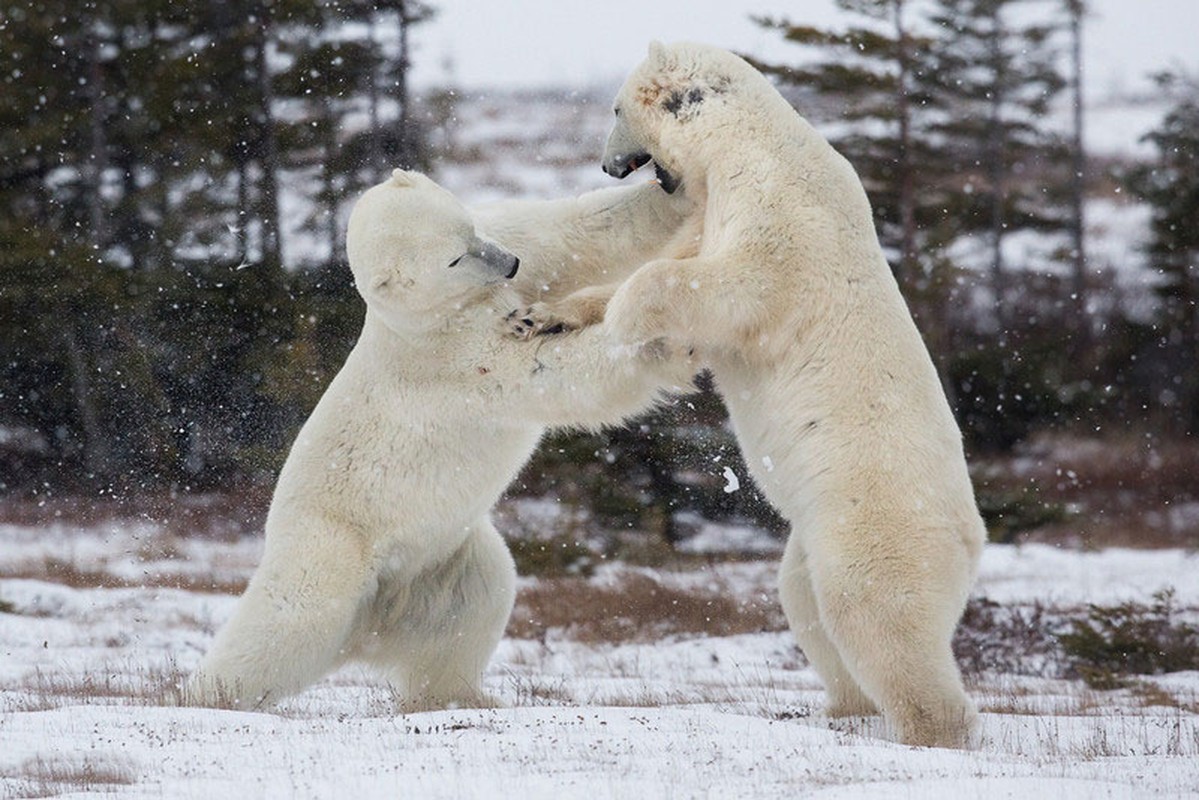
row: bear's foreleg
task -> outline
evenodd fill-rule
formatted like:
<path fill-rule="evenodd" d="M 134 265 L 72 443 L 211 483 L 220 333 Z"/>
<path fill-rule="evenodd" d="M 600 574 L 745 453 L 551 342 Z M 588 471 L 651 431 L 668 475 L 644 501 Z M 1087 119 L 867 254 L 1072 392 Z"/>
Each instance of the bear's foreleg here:
<path fill-rule="evenodd" d="M 704 257 L 652 261 L 640 268 L 617 289 L 604 314 L 604 326 L 617 341 L 628 344 L 638 344 L 661 338 L 706 349 L 737 346 L 757 335 L 768 310 L 769 289 L 765 271 L 730 267 L 722 258 Z"/>
<path fill-rule="evenodd" d="M 662 390 L 689 391 L 693 389 L 692 378 L 699 368 L 685 348 L 670 347 L 660 342 L 644 346 L 623 347 L 608 336 L 603 326 L 592 326 L 572 333 L 542 336 L 526 342 L 507 337 L 503 343 L 515 364 L 523 366 L 527 373 L 512 380 L 506 388 L 508 410 L 520 418 L 539 425 L 596 427 L 620 422 L 651 407 Z"/>
<path fill-rule="evenodd" d="M 650 259 L 695 254 L 702 220 L 702 206 L 691 199 L 686 191 L 668 195 L 657 186 L 645 184 L 637 186 L 613 187 L 587 193 L 579 197 L 554 200 L 509 200 L 474 209 L 479 230 L 521 257 L 521 266 L 510 285 L 529 300 L 557 301 L 587 286 L 619 282 Z"/>

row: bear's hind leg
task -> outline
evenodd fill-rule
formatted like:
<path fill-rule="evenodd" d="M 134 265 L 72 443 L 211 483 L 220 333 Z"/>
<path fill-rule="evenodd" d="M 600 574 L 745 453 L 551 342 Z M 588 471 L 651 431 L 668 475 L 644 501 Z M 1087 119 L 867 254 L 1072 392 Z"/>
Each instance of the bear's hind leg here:
<path fill-rule="evenodd" d="M 802 651 L 824 683 L 827 696 L 826 712 L 830 717 L 865 716 L 879 713 L 877 706 L 864 692 L 846 668 L 835 646 L 826 633 L 822 622 L 808 567 L 807 560 L 796 535 L 788 540 L 782 561 L 779 577 L 780 601 L 790 627 Z"/>
<path fill-rule="evenodd" d="M 978 715 L 965 692 L 950 642 L 964 601 L 967 578 L 954 586 L 955 560 L 950 552 L 937 559 L 921 559 L 901 546 L 882 556 L 872 565 L 842 557 L 822 557 L 813 567 L 815 593 L 825 627 L 846 666 L 867 693 L 878 702 L 901 743 L 920 746 L 967 747 Z M 939 562 L 939 568 L 934 576 L 928 564 Z"/>
<path fill-rule="evenodd" d="M 403 610 L 397 615 L 379 622 L 378 646 L 374 647 L 367 660 L 393 675 L 403 692 L 405 706 L 414 709 L 493 706 L 497 703 L 480 689 L 483 672 L 502 636 L 515 601 L 515 567 L 508 548 L 488 519 L 475 524 L 461 547 L 449 559 L 419 574 L 407 591 Z"/>
<path fill-rule="evenodd" d="M 880 698 L 886 717 L 894 728 L 899 741 L 907 745 L 937 747 L 967 747 L 976 722 L 977 714 L 963 687 L 959 672 L 948 642 L 927 640 L 917 645 L 919 631 L 910 640 L 886 653 L 873 652 L 877 645 L 862 648 L 847 644 L 844 649 L 855 653 L 848 655 L 865 684 Z"/>
<path fill-rule="evenodd" d="M 243 708 L 263 708 L 316 682 L 345 658 L 344 649 L 371 575 L 360 552 L 348 539 L 340 544 L 335 530 L 325 529 L 318 550 L 291 542 L 278 553 L 270 549 L 227 623 L 221 628 L 203 660 L 184 688 L 183 699 L 187 704 Z M 319 564 L 311 555 L 312 551 L 322 553 Z"/>

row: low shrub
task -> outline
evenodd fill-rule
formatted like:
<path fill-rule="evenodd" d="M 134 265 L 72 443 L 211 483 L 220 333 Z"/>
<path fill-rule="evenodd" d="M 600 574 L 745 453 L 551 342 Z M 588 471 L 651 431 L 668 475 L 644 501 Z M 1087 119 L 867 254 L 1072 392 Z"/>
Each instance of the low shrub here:
<path fill-rule="evenodd" d="M 970 599 L 954 636 L 953 647 L 956 658 L 965 674 L 979 674 L 987 671 L 1026 675 L 1049 676 L 1059 671 L 1060 661 L 1057 642 L 1051 631 L 1062 626 L 1062 622 L 1041 604 L 1012 606 L 981 597 Z"/>
<path fill-rule="evenodd" d="M 1071 672 L 1095 689 L 1121 688 L 1130 685 L 1128 675 L 1155 675 L 1170 672 L 1199 669 L 1199 628 L 1183 620 L 1172 589 L 1156 593 L 1151 604 L 1128 602 L 1112 606 L 1089 605 L 1085 618 L 1072 621 L 1070 630 L 1059 635 L 1058 639 L 1066 655 Z"/>

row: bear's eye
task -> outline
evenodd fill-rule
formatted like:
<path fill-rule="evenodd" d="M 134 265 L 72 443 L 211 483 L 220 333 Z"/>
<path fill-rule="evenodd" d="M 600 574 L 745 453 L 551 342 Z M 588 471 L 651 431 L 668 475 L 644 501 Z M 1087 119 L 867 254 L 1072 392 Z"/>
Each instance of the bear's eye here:
<path fill-rule="evenodd" d="M 466 254 L 465 253 L 452 260 L 448 265 L 448 267 L 453 267 L 457 265 L 464 258 Z"/>
<path fill-rule="evenodd" d="M 619 107 L 615 107 L 614 110 L 614 114 L 616 117 L 620 117 L 621 113 L 621 109 Z"/>

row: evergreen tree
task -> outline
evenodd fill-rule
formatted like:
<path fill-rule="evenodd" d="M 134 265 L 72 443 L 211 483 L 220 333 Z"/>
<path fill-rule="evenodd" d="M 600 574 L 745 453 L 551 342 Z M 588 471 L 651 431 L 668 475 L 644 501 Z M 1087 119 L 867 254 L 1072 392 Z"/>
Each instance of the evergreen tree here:
<path fill-rule="evenodd" d="M 6 132 L 0 141 L 4 173 L 0 188 L 8 213 L 0 224 L 0 270 L 5 276 L 0 292 L 1 355 L 7 372 L 0 412 L 0 423 L 25 422 L 49 434 L 50 461 L 96 479 L 135 472 L 156 472 L 169 454 L 159 431 L 127 425 L 133 397 L 144 394 L 142 408 L 151 413 L 161 398 L 128 316 L 136 302 L 130 298 L 126 252 L 116 246 L 113 156 L 126 132 L 115 99 L 123 37 L 139 39 L 145 28 L 131 30 L 131 2 L 117 2 L 100 9 L 48 2 L 17 15 L 0 32 L 7 85 L 0 124 Z"/>
<path fill-rule="evenodd" d="M 364 183 L 378 181 L 380 167 L 354 141 L 361 127 L 349 123 L 369 107 L 379 108 L 379 125 L 361 136 L 383 143 L 396 138 L 399 24 L 416 25 L 428 7 L 278 0 L 241 6 L 161 0 L 121 0 L 80 6 L 49 0 L 8 9 L 0 31 L 0 66 L 6 101 L 0 105 L 0 196 L 8 212 L 0 222 L 0 424 L 33 427 L 49 443 L 43 467 L 70 481 L 118 487 L 143 481 L 208 480 L 270 464 L 340 362 L 360 316 L 342 258 L 338 211 Z M 284 183 L 302 208 L 320 209 L 310 219 L 282 218 L 280 196 Z M 31 484 L 43 477 L 29 470 L 0 476 L 0 485 Z M 394 36 L 367 37 L 365 29 L 393 23 Z M 300 68 L 313 71 L 303 86 L 296 80 Z M 302 247 L 284 252 L 285 234 Z M 308 247 L 315 233 L 328 247 Z M 302 178 L 323 169 L 317 182 Z"/>
<path fill-rule="evenodd" d="M 959 270 L 939 253 L 938 244 L 944 244 L 943 211 L 953 203 L 954 186 L 933 127 L 938 121 L 939 95 L 931 89 L 933 43 L 926 24 L 914 13 L 912 0 L 835 0 L 838 7 L 852 15 L 853 22 L 840 30 L 826 30 L 787 21 L 758 18 L 759 24 L 778 31 L 788 41 L 818 52 L 820 57 L 808 63 L 780 65 L 749 59 L 763 72 L 774 77 L 796 97 L 802 114 L 805 99 L 833 105 L 824 126 L 832 143 L 856 168 L 871 200 L 880 239 L 911 310 L 943 377 L 949 373 L 949 355 L 955 350 L 957 337 L 951 315 Z M 952 398 L 955 389 L 948 381 L 945 387 Z"/>
<path fill-rule="evenodd" d="M 1175 412 L 1171 425 L 1189 436 L 1199 434 L 1199 374 L 1194 367 L 1199 360 L 1199 181 L 1199 78 L 1178 73 L 1165 73 L 1155 77 L 1160 88 L 1171 97 L 1172 105 L 1160 125 L 1145 137 L 1157 150 L 1155 160 L 1135 173 L 1132 186 L 1152 208 L 1149 256 L 1160 278 L 1157 289 L 1161 303 L 1158 349 L 1165 373 L 1156 401 Z"/>
<path fill-rule="evenodd" d="M 838 7 L 856 16 L 858 22 L 840 31 L 824 30 L 783 20 L 756 18 L 759 24 L 780 32 L 787 41 L 822 51 L 826 58 L 806 66 L 769 64 L 750 58 L 763 73 L 776 77 L 784 86 L 813 91 L 838 102 L 837 119 L 847 124 L 830 141 L 855 165 L 871 198 L 882 242 L 895 255 L 893 265 L 902 285 L 915 290 L 927 265 L 921 263 L 920 225 L 930 219 L 937 202 L 927 190 L 928 178 L 939 161 L 924 133 L 933 96 L 923 90 L 921 77 L 927 70 L 928 39 L 913 32 L 908 0 L 835 0 Z"/>
<path fill-rule="evenodd" d="M 838 111 L 822 122 L 833 143 L 857 169 L 872 200 L 881 241 L 891 256 L 902 288 L 942 374 L 948 394 L 978 444 L 1006 447 L 1024 435 L 1037 418 L 1059 412 L 1051 386 L 1062 379 L 1061 348 L 1041 348 L 1044 291 L 1061 297 L 1053 282 L 1023 281 L 1037 295 L 1009 293 L 1004 238 L 1017 230 L 1062 231 L 1068 227 L 1068 150 L 1042 126 L 1044 114 L 1065 80 L 1058 74 L 1063 1 L 1082 7 L 1077 0 L 836 0 L 854 21 L 843 30 L 826 30 L 779 21 L 759 20 L 791 41 L 819 52 L 821 57 L 802 66 L 754 64 L 783 83 L 800 104 L 831 100 Z M 969 238 L 985 235 L 999 337 L 971 312 L 967 271 L 952 261 L 969 250 Z"/>
<path fill-rule="evenodd" d="M 974 446 L 1006 450 L 1045 422 L 1080 413 L 1085 394 L 1059 391 L 1075 370 L 1069 347 L 1063 347 L 1062 300 L 1070 289 L 1055 277 L 1043 275 L 1045 264 L 1008 264 L 1005 243 L 1011 234 L 1023 231 L 1062 235 L 1071 229 L 1069 146 L 1044 124 L 1051 103 L 1066 83 L 1061 74 L 1064 17 L 1060 0 L 935 0 L 929 20 L 936 30 L 928 89 L 939 98 L 940 118 L 930 129 L 940 143 L 949 179 L 949 198 L 936 237 L 948 244 L 958 242 L 955 252 L 964 256 L 973 248 L 987 265 L 994 312 L 989 325 L 971 321 L 972 335 L 961 340 L 950 372 L 958 394 L 957 410 Z M 1010 285 L 1013 266 L 1023 268 L 1017 292 Z M 981 234 L 985 247 L 972 248 L 969 240 Z M 1080 323 L 1068 319 L 1065 326 L 1067 337 Z M 1064 396 L 1073 396 L 1074 409 L 1063 406 Z"/>
<path fill-rule="evenodd" d="M 944 165 L 956 183 L 941 223 L 945 242 L 973 232 L 985 232 L 989 241 L 989 264 L 999 335 L 1004 336 L 1011 326 L 1008 278 L 1003 249 L 1004 237 L 1021 229 L 1055 230 L 1065 227 L 1064 214 L 1047 188 L 1055 165 L 1063 162 L 1064 150 L 1056 137 L 1046 132 L 1041 122 L 1055 96 L 1065 85 L 1059 70 L 1060 54 L 1056 37 L 1061 24 L 1044 0 L 936 0 L 930 20 L 936 29 L 930 69 L 922 73 L 943 114 L 931 128 L 941 141 Z M 1039 5 L 1038 14 L 1018 14 L 1027 7 Z M 1033 17 L 1049 21 L 1025 22 L 1022 18 Z"/>

